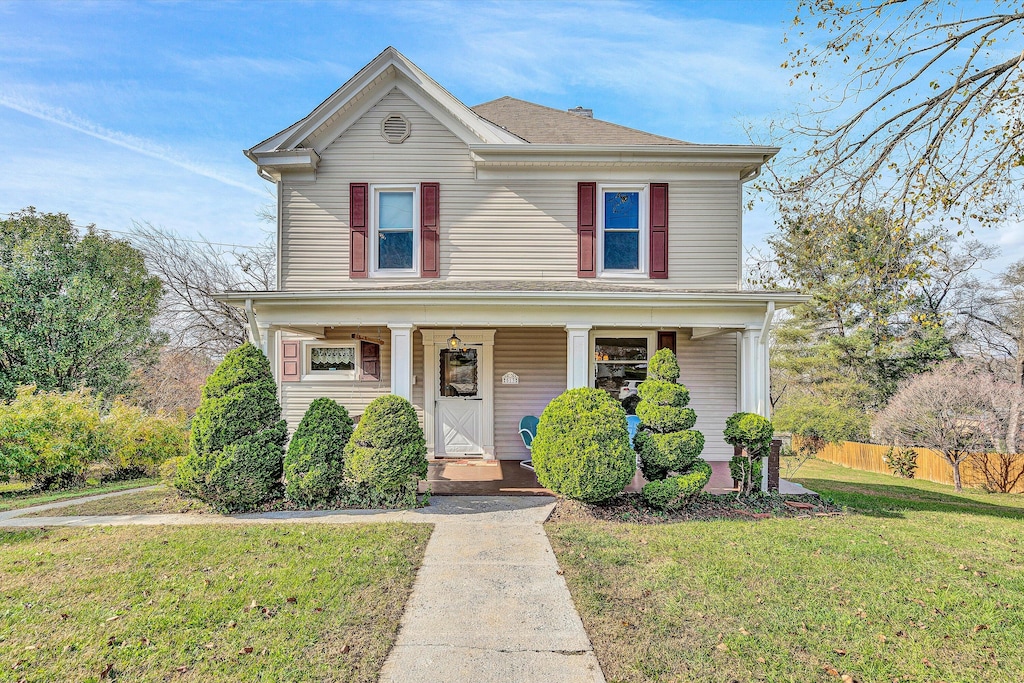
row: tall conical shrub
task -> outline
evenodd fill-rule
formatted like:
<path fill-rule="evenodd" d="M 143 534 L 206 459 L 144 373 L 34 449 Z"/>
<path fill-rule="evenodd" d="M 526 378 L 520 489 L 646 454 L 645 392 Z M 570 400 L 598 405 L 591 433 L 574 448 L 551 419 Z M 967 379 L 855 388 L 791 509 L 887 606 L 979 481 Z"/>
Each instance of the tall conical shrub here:
<path fill-rule="evenodd" d="M 343 481 L 344 465 L 344 449 L 352 434 L 353 422 L 346 409 L 331 398 L 321 397 L 311 403 L 291 438 L 284 462 L 284 469 L 286 484 L 286 496 L 291 500 L 304 505 L 314 505 L 328 502 L 338 491 Z"/>
<path fill-rule="evenodd" d="M 704 447 L 704 437 L 701 432 L 691 429 L 696 422 L 696 413 L 688 407 L 689 393 L 685 386 L 677 383 L 680 373 L 678 363 L 673 352 L 668 349 L 660 349 L 652 358 L 648 365 L 648 378 L 638 386 L 639 403 L 635 411 L 642 424 L 634 438 L 634 444 L 644 476 L 649 482 L 642 491 L 645 501 L 654 508 L 671 510 L 683 507 L 701 492 L 711 477 L 711 466 L 699 457 Z"/>
<path fill-rule="evenodd" d="M 192 421 L 190 451 L 179 466 L 175 484 L 179 489 L 209 503 L 219 510 L 227 512 L 250 510 L 280 494 L 283 459 L 283 445 L 287 438 L 287 425 L 281 418 L 281 410 L 268 360 L 260 350 L 248 342 L 227 354 L 203 387 L 201 402 Z"/>
<path fill-rule="evenodd" d="M 424 434 L 412 404 L 404 398 L 390 394 L 376 398 L 368 405 L 344 451 L 346 481 L 355 488 L 355 493 L 371 507 L 389 507 L 415 505 L 418 482 L 427 476 L 428 467 Z"/>

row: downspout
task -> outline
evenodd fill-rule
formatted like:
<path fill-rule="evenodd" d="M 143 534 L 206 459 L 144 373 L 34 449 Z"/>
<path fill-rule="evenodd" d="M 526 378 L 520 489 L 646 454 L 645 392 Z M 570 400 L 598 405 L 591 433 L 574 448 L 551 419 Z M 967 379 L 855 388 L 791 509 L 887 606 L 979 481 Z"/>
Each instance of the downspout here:
<path fill-rule="evenodd" d="M 258 348 L 262 348 L 262 344 L 261 337 L 254 312 L 251 298 L 247 298 L 245 304 L 245 312 L 249 328 L 248 330 L 250 342 Z"/>

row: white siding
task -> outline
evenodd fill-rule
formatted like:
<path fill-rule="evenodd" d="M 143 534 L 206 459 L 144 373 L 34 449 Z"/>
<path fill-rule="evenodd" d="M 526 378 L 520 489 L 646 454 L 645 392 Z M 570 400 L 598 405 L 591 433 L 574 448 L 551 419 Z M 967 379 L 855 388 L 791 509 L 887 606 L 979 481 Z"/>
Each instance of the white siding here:
<path fill-rule="evenodd" d="M 573 179 L 478 181 L 467 146 L 398 89 L 394 89 L 323 151 L 315 182 L 283 179 L 281 193 L 282 231 L 282 288 L 288 290 L 330 290 L 351 284 L 348 278 L 349 248 L 348 194 L 350 182 L 385 183 L 412 183 L 432 181 L 440 182 L 441 277 L 452 279 L 576 279 L 576 183 Z M 641 281 L 646 285 L 696 289 L 736 289 L 739 281 L 741 200 L 738 180 L 688 180 L 670 181 L 670 279 Z M 392 112 L 402 113 L 411 123 L 412 133 L 403 144 L 388 144 L 380 135 L 380 119 Z M 378 281 L 359 280 L 360 286 L 373 285 Z M 650 181 L 664 180 L 654 171 Z"/>
<path fill-rule="evenodd" d="M 518 432 L 520 419 L 527 415 L 539 416 L 548 403 L 566 389 L 567 333 L 561 328 L 499 328 L 495 334 L 494 357 L 494 428 L 496 457 L 500 459 L 521 460 L 527 458 L 529 453 L 523 444 Z M 519 385 L 503 385 L 500 378 L 508 372 L 513 372 L 519 376 Z"/>
<path fill-rule="evenodd" d="M 691 398 L 690 407 L 696 411 L 697 417 L 695 428 L 705 435 L 705 446 L 702 456 L 705 460 L 729 460 L 734 450 L 724 441 L 723 434 L 726 419 L 738 410 L 737 383 L 737 370 L 738 354 L 735 334 L 726 334 L 696 341 L 685 339 L 686 334 L 681 334 L 677 342 L 677 355 L 680 366 L 682 383 L 689 389 Z"/>

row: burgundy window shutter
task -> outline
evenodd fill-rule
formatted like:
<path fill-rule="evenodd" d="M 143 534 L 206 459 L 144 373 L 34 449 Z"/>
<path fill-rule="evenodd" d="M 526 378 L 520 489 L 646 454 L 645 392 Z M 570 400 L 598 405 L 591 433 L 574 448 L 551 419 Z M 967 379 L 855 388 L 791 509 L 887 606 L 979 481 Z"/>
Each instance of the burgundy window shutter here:
<path fill-rule="evenodd" d="M 361 378 L 365 380 L 380 380 L 380 345 L 370 342 L 360 341 L 360 348 Z"/>
<path fill-rule="evenodd" d="M 301 377 L 301 365 L 300 342 L 296 341 L 282 340 L 281 345 L 281 369 L 280 382 L 293 382 L 300 381 Z"/>
<path fill-rule="evenodd" d="M 366 278 L 368 274 L 368 224 L 367 217 L 368 183 L 351 183 L 350 188 L 350 273 L 350 278 Z"/>
<path fill-rule="evenodd" d="M 596 277 L 596 272 L 596 182 L 579 182 L 578 187 L 578 277 Z"/>
<path fill-rule="evenodd" d="M 421 277 L 428 278 L 434 278 L 439 277 L 439 183 L 432 182 L 430 183 L 421 183 L 420 188 L 421 207 L 420 214 L 421 224 L 420 228 L 421 252 Z"/>
<path fill-rule="evenodd" d="M 677 353 L 676 347 L 677 335 L 675 331 L 658 331 L 658 350 L 666 348 L 670 349 L 674 354 Z"/>
<path fill-rule="evenodd" d="M 668 279 L 668 222 L 669 218 L 668 195 L 668 183 L 650 183 L 650 279 Z"/>

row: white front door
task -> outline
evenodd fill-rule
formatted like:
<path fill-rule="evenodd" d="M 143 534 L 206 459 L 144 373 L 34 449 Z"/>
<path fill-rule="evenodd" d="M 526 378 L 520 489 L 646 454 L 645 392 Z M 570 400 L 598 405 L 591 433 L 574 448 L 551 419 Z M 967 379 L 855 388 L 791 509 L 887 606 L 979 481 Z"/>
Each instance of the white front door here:
<path fill-rule="evenodd" d="M 440 348 L 436 352 L 435 361 L 439 371 L 434 413 L 436 422 L 435 455 L 439 457 L 450 456 L 483 455 L 483 399 L 480 379 L 481 361 L 481 349 L 472 347 L 461 349 Z"/>

